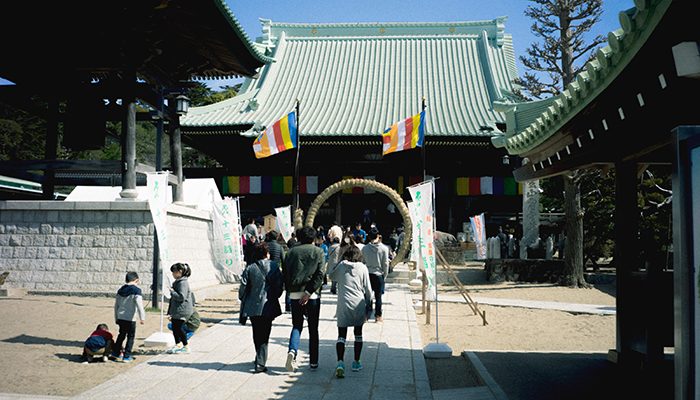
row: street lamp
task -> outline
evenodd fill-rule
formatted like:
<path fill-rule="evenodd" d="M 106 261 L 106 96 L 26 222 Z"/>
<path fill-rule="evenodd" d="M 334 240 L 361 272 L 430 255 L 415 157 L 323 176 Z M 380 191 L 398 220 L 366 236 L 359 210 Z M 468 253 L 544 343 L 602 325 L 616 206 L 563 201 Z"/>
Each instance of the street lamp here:
<path fill-rule="evenodd" d="M 510 163 L 510 158 L 507 154 L 502 157 L 502 164 L 505 165 L 509 165 Z"/>
<path fill-rule="evenodd" d="M 182 94 L 179 94 L 175 99 L 175 110 L 178 115 L 182 116 L 186 114 L 187 114 L 189 106 L 190 99 L 186 96 Z"/>

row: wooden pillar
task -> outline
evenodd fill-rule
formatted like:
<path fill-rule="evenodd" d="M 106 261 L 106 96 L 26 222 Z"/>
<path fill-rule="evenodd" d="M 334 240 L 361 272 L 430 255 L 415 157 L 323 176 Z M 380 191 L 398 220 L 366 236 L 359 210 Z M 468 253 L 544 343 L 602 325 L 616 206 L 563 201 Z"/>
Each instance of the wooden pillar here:
<path fill-rule="evenodd" d="M 50 160 L 55 160 L 57 156 L 58 138 L 58 102 L 56 98 L 51 98 L 48 103 L 47 132 L 45 146 L 45 159 Z M 56 173 L 52 170 L 46 170 L 44 173 L 44 178 L 42 182 L 42 198 L 46 200 L 50 200 L 54 199 L 55 185 L 54 179 Z"/>
<path fill-rule="evenodd" d="M 615 201 L 615 254 L 614 259 L 616 270 L 616 348 L 619 363 L 625 363 L 625 357 L 630 357 L 635 343 L 634 327 L 638 324 L 634 319 L 634 308 L 639 305 L 634 305 L 634 293 L 636 286 L 631 273 L 637 269 L 637 246 L 638 224 L 636 165 L 632 162 L 618 162 L 616 166 Z"/>
<path fill-rule="evenodd" d="M 342 224 L 342 204 L 341 200 L 342 196 L 342 192 L 340 192 L 336 194 L 336 198 L 335 217 L 335 221 L 340 227 Z"/>
<path fill-rule="evenodd" d="M 177 177 L 177 184 L 172 187 L 173 203 L 180 203 L 184 201 L 183 190 L 182 154 L 181 131 L 179 119 L 179 115 L 172 111 L 169 127 L 170 133 L 171 166 L 173 174 Z M 169 101 L 173 102 L 176 100 L 172 99 Z M 174 104 L 170 107 L 173 108 Z"/>
<path fill-rule="evenodd" d="M 136 187 L 136 171 L 135 167 L 136 163 L 136 108 L 135 99 L 130 96 L 123 98 L 123 105 L 126 111 L 124 119 L 122 123 L 122 190 L 119 197 L 126 199 L 135 199 L 139 196 Z"/>

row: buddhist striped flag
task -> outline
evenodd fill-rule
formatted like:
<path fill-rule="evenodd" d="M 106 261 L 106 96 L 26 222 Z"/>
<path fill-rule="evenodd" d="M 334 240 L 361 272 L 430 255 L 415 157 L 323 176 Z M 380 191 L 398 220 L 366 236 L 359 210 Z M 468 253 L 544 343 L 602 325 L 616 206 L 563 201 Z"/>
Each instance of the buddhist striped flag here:
<path fill-rule="evenodd" d="M 383 138 L 383 155 L 399 151 L 411 149 L 423 146 L 425 126 L 425 109 L 422 112 L 406 119 L 398 122 L 393 125 L 382 134 Z"/>
<path fill-rule="evenodd" d="M 269 127 L 256 138 L 253 144 L 253 148 L 256 158 L 263 158 L 297 147 L 297 130 L 296 117 L 294 111 L 290 113 Z"/>

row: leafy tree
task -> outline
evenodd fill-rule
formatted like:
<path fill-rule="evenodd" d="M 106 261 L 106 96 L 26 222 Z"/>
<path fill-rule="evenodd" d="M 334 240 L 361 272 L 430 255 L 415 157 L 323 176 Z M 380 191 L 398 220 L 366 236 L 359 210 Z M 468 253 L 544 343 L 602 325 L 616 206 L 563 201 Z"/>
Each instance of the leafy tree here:
<path fill-rule="evenodd" d="M 542 39 L 543 43 L 534 43 L 526 50 L 527 55 L 520 58 L 523 63 L 531 72 L 526 73 L 523 79 L 517 80 L 523 90 L 538 98 L 544 94 L 555 95 L 572 82 L 583 64 L 581 58 L 586 56 L 590 57 L 590 52 L 605 40 L 602 36 L 597 36 L 588 43 L 584 36 L 600 19 L 602 12 L 602 0 L 530 0 L 532 4 L 526 8 L 525 14 L 535 21 L 531 28 L 534 34 Z M 589 287 L 584 278 L 583 247 L 583 211 L 581 207 L 581 182 L 591 172 L 583 171 L 573 171 L 563 176 L 565 200 L 564 205 L 566 225 L 565 268 L 560 283 L 572 287 Z M 542 73 L 549 77 L 549 81 L 543 82 L 541 78 Z"/>

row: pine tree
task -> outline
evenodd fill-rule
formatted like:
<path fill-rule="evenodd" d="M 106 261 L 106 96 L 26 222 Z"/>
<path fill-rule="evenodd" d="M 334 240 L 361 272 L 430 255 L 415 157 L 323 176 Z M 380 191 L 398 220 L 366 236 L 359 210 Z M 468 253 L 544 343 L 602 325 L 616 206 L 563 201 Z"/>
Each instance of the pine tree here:
<path fill-rule="evenodd" d="M 519 57 L 528 71 L 522 79 L 516 80 L 524 92 L 539 99 L 543 95 L 557 95 L 572 82 L 586 61 L 583 57 L 590 57 L 591 52 L 604 41 L 604 37 L 599 35 L 587 43 L 584 36 L 600 19 L 602 12 L 602 0 L 529 0 L 533 3 L 526 8 L 525 15 L 535 20 L 531 28 L 535 35 L 542 39 L 542 43 L 534 43 L 526 50 L 527 56 Z M 561 284 L 573 287 L 588 287 L 583 274 L 584 269 L 583 256 L 583 211 L 581 207 L 581 179 L 591 173 L 576 170 L 563 175 L 565 197 L 564 202 L 566 225 L 565 268 L 562 275 Z M 547 77 L 548 81 L 542 81 L 543 76 Z"/>

